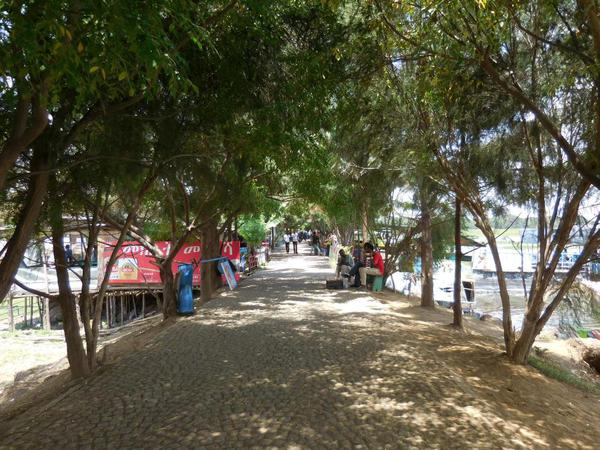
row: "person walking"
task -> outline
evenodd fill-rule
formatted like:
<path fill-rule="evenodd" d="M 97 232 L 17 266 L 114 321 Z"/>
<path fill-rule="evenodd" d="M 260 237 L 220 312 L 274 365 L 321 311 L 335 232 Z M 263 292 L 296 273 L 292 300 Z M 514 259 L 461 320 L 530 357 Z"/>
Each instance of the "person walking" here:
<path fill-rule="evenodd" d="M 314 253 L 314 255 L 320 256 L 321 253 L 320 248 L 320 239 L 319 234 L 317 230 L 314 230 L 312 234 L 312 245 Z"/>
<path fill-rule="evenodd" d="M 68 266 L 70 266 L 74 265 L 75 260 L 74 257 L 71 247 L 69 244 L 66 244 L 65 247 L 65 258 Z"/>
<path fill-rule="evenodd" d="M 293 252 L 294 254 L 298 254 L 298 232 L 296 231 L 295 230 L 292 234 Z"/>
<path fill-rule="evenodd" d="M 289 253 L 290 235 L 287 230 L 283 236 L 286 250 L 286 253 Z"/>

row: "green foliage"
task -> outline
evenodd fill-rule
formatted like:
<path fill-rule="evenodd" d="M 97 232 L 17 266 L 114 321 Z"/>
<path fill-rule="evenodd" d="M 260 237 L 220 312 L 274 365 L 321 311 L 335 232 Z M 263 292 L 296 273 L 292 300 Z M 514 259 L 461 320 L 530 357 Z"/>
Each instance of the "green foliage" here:
<path fill-rule="evenodd" d="M 241 224 L 239 229 L 239 233 L 251 246 L 256 247 L 260 246 L 262 242 L 266 236 L 267 230 L 265 222 L 259 218 L 249 218 L 244 220 Z"/>
<path fill-rule="evenodd" d="M 114 1 L 110 2 L 80 1 L 75 5 L 59 0 L 29 0 L 12 5 L 3 1 L 0 28 L 4 37 L 0 45 L 1 77 L 0 90 L 13 90 L 7 80 L 12 79 L 21 95 L 45 82 L 49 85 L 49 105 L 56 105 L 63 101 L 62 94 L 68 89 L 77 92 L 79 105 L 98 99 L 113 99 L 138 93 L 143 90 L 155 89 L 157 77 L 161 71 L 166 74 L 169 85 L 175 86 L 187 83 L 182 75 L 181 58 L 173 51 L 183 42 L 191 39 L 200 46 L 205 41 L 206 35 L 201 25 L 203 19 L 209 15 L 214 6 L 211 1 L 200 9 L 197 2 L 182 0 L 144 2 Z M 25 83 L 27 77 L 32 83 Z"/>

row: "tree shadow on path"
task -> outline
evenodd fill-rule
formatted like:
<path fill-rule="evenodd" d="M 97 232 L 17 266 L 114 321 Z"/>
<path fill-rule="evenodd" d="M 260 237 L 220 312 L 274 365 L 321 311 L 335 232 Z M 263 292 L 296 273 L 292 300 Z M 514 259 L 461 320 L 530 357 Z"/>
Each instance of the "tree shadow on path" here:
<path fill-rule="evenodd" d="M 332 275 L 323 257 L 292 257 L 276 258 L 269 269 L 258 273 L 239 287 L 204 306 L 194 317 L 183 319 L 157 336 L 141 351 L 128 355 L 102 373 L 68 392 L 48 409 L 36 409 L 6 424 L 0 448 L 72 447 L 167 448 L 178 446 L 186 448 L 423 448 L 434 449 L 519 448 L 594 448 L 594 437 L 574 433 L 568 420 L 557 424 L 555 416 L 518 404 L 523 399 L 516 393 L 514 403 L 492 394 L 512 383 L 501 376 L 522 376 L 519 371 L 511 372 L 490 341 L 467 342 L 464 336 L 419 319 L 418 310 L 393 308 L 362 292 L 324 290 L 324 280 Z M 490 374 L 473 374 L 457 355 L 489 364 L 489 372 L 499 371 L 489 384 L 482 379 Z"/>

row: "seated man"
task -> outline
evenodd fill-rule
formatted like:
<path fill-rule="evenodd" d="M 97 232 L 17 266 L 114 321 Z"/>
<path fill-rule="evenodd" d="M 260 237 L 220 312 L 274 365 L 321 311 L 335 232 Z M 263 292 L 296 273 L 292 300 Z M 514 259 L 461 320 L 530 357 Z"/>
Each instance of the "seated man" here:
<path fill-rule="evenodd" d="M 349 273 L 351 268 L 351 264 L 348 256 L 343 249 L 339 249 L 338 258 L 336 269 L 336 278 L 340 278 L 340 275 L 344 276 Z"/>
<path fill-rule="evenodd" d="M 359 270 L 361 284 L 366 287 L 366 283 L 367 275 L 383 276 L 384 272 L 384 264 L 380 252 L 374 250 L 374 246 L 370 242 L 364 243 L 364 252 L 370 254 L 368 255 L 372 257 L 373 267 L 360 267 Z"/>
<path fill-rule="evenodd" d="M 352 256 L 354 263 L 348 275 L 351 280 L 353 287 L 359 288 L 361 285 L 360 277 L 358 276 L 359 272 L 359 269 L 365 266 L 365 262 L 364 253 L 362 249 L 359 241 L 355 241 L 352 251 Z M 352 277 L 355 279 L 352 282 Z"/>

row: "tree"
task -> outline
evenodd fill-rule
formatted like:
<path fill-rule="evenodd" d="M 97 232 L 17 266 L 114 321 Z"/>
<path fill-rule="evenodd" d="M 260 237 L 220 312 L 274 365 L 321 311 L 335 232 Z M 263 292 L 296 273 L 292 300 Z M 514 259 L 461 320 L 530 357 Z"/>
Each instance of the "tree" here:
<path fill-rule="evenodd" d="M 81 1 L 74 5 L 68 2 L 29 0 L 3 6 L 0 22 L 4 37 L 0 44 L 1 66 L 0 90 L 3 106 L 0 119 L 4 131 L 0 159 L 0 195 L 12 196 L 13 186 L 5 186 L 12 172 L 23 178 L 30 178 L 24 187 L 26 194 L 16 220 L 18 225 L 3 251 L 0 267 L 0 300 L 8 292 L 46 197 L 50 171 L 59 168 L 63 157 L 69 154 L 75 137 L 93 122 L 127 108 L 156 92 L 157 80 L 162 76 L 172 90 L 190 88 L 179 50 L 190 42 L 201 45 L 207 37 L 204 28 L 216 21 L 238 2 L 231 2 L 221 9 L 219 3 L 204 4 L 202 8 L 194 1 L 170 1 L 150 7 L 125 1 L 112 2 L 108 5 L 90 1 Z M 47 121 L 50 113 L 53 122 Z"/>
<path fill-rule="evenodd" d="M 267 230 L 264 221 L 259 218 L 253 218 L 251 217 L 247 219 L 242 219 L 239 231 L 240 235 L 246 240 L 251 247 L 259 247 L 265 238 Z"/>
<path fill-rule="evenodd" d="M 590 51 L 595 45 L 591 38 L 572 35 L 572 20 L 585 29 L 597 15 L 597 8 L 587 2 L 582 14 L 576 13 L 577 5 L 571 2 L 552 3 L 532 2 L 507 6 L 499 2 L 440 3 L 439 8 L 385 8 L 379 3 L 383 22 L 396 44 L 396 52 L 423 61 L 428 106 L 440 121 L 433 150 L 442 168 L 444 177 L 472 215 L 489 244 L 495 261 L 502 304 L 505 345 L 509 358 L 518 363 L 525 364 L 534 340 L 598 244 L 597 220 L 592 220 L 591 231 L 578 261 L 560 283 L 555 294 L 543 310 L 545 296 L 576 219 L 581 203 L 597 181 L 596 126 L 598 118 L 581 108 L 582 104 L 597 104 L 594 94 L 594 69 L 589 63 Z M 538 263 L 528 295 L 526 316 L 520 333 L 516 336 L 512 328 L 510 302 L 494 232 L 490 223 L 489 208 L 495 199 L 533 207 L 537 211 L 539 240 Z M 458 135 L 467 136 L 468 155 L 461 154 Z M 493 98 L 507 93 L 512 102 L 498 102 Z M 571 129 L 569 143 L 560 130 Z M 568 165 L 563 164 L 563 154 L 568 159 Z M 493 105 L 500 105 L 501 109 L 492 110 Z M 470 127 L 464 116 L 473 123 Z"/>

